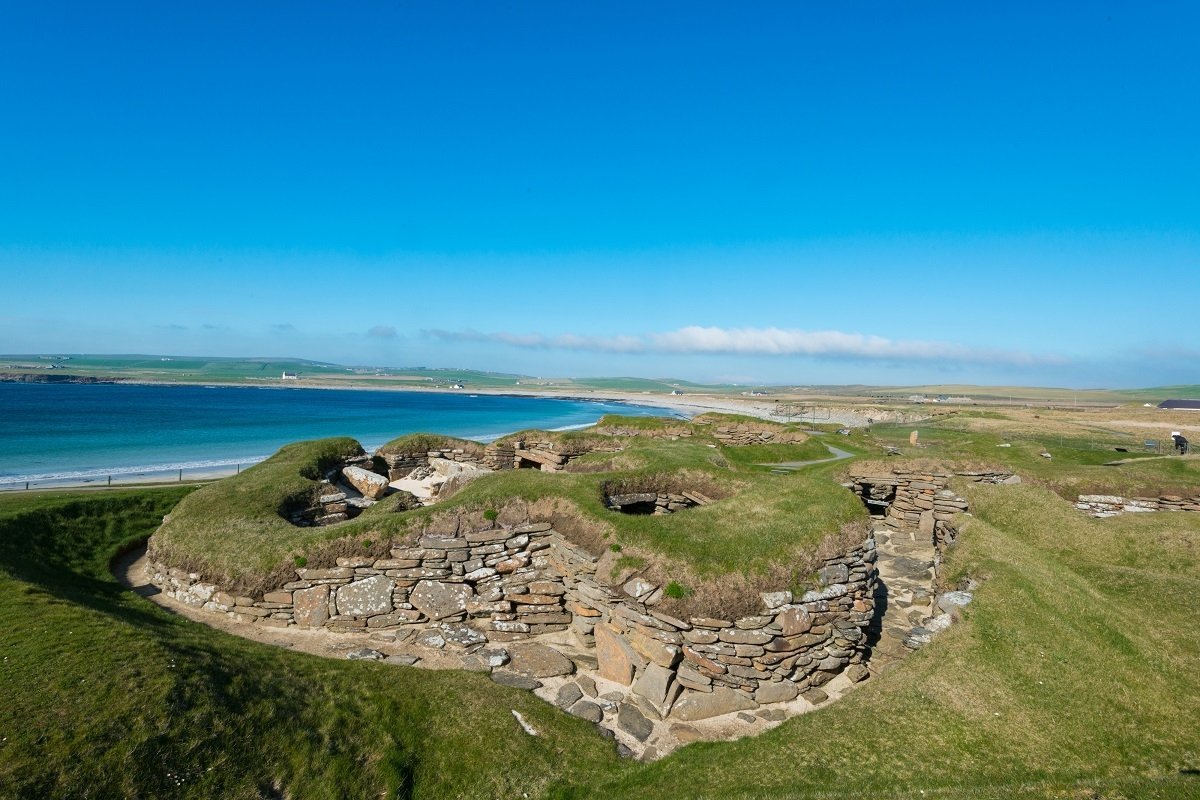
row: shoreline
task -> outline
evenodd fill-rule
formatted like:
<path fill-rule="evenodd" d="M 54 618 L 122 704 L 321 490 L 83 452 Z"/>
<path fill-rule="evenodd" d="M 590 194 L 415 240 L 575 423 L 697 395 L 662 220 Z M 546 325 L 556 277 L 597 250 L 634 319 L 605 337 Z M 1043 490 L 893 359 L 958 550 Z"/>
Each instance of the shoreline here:
<path fill-rule="evenodd" d="M 10 479 L 0 478 L 0 494 L 16 492 L 75 489 L 94 490 L 207 482 L 235 475 L 269 457 L 263 456 L 225 464 L 202 464 L 194 466 L 164 465 L 157 467 L 111 467 L 111 472 L 96 470 L 86 474 L 57 476 L 15 476 Z M 581 396 L 577 394 L 480 389 L 469 392 L 475 395 L 501 396 L 581 402 L 614 403 L 661 409 L 690 417 L 705 410 L 693 404 L 675 404 L 659 401 L 658 396 L 626 396 L 622 393 L 606 393 L 602 396 Z M 279 386 L 260 386 L 242 383 L 220 383 L 188 384 L 152 381 L 120 381 L 120 385 L 169 386 L 218 386 L 222 388 L 305 388 L 359 391 L 370 390 L 451 394 L 464 394 L 466 390 L 397 387 Z M 593 421 L 554 430 L 581 430 L 597 425 L 599 416 Z M 517 432 L 513 430 L 487 437 L 479 441 L 489 441 Z"/>
<path fill-rule="evenodd" d="M 427 393 L 454 395 L 479 395 L 570 400 L 581 402 L 615 402 L 646 407 L 664 407 L 694 416 L 709 411 L 745 414 L 767 419 L 775 403 L 785 398 L 763 402 L 742 397 L 701 393 L 677 395 L 610 390 L 546 389 L 541 391 L 492 387 L 455 389 L 415 385 L 407 386 L 340 385 L 325 383 L 308 383 L 298 380 L 285 383 L 274 378 L 272 383 L 217 381 L 189 382 L 118 377 L 70 376 L 89 379 L 77 383 L 72 381 L 32 382 L 42 385 L 93 385 L 170 386 L 273 389 L 304 389 Z"/>

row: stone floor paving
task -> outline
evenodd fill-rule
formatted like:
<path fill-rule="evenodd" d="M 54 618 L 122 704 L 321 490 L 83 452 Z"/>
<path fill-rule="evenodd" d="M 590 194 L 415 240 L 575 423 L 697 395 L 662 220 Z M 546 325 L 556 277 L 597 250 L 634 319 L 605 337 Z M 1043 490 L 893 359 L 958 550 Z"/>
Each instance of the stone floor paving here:
<path fill-rule="evenodd" d="M 932 537 L 914 530 L 896 530 L 877 519 L 873 521 L 877 550 L 877 567 L 880 579 L 875 596 L 877 615 L 868 631 L 868 641 L 873 648 L 867 666 L 873 674 L 882 673 L 913 650 L 927 642 L 931 631 L 926 627 L 935 617 L 934 571 L 935 551 Z"/>

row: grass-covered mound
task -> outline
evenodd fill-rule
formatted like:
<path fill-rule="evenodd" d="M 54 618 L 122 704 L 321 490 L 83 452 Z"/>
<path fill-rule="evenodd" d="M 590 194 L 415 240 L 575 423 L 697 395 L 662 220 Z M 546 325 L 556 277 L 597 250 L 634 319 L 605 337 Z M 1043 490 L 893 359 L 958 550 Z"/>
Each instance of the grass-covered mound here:
<path fill-rule="evenodd" d="M 286 554 L 332 538 L 322 528 L 297 528 L 286 519 L 290 509 L 307 505 L 323 490 L 320 480 L 327 471 L 349 458 L 363 454 L 361 446 L 351 438 L 336 438 L 286 445 L 269 459 L 241 472 L 237 476 L 209 485 L 187 497 L 162 524 L 163 535 L 155 537 L 152 543 L 154 556 L 180 568 L 201 570 L 214 580 L 232 581 L 249 576 L 265 577 L 279 567 Z"/>
<path fill-rule="evenodd" d="M 7 699 L 0 707 L 0 795 L 7 797 L 174 797 L 185 798 L 414 797 L 640 798 L 665 792 L 677 798 L 907 798 L 1170 799 L 1200 796 L 1200 692 L 1198 688 L 1200 589 L 1200 515 L 1159 513 L 1090 520 L 1047 490 L 1032 486 L 964 488 L 974 510 L 946 564 L 950 581 L 969 574 L 983 583 L 961 622 L 891 670 L 822 711 L 792 719 L 767 734 L 726 743 L 691 745 L 652 765 L 622 760 L 594 728 L 521 691 L 498 687 L 482 676 L 319 659 L 247 642 L 171 615 L 119 587 L 107 572 L 108 559 L 124 545 L 149 533 L 182 490 L 0 498 L 0 677 Z M 535 738 L 521 732 L 509 709 L 516 709 L 542 734 Z"/>
<path fill-rule="evenodd" d="M 396 438 L 383 445 L 378 449 L 377 454 L 385 456 L 390 454 L 405 453 L 423 453 L 432 451 L 461 449 L 466 453 L 476 457 L 482 456 L 485 447 L 478 442 L 439 434 L 419 433 L 413 433 Z"/>
<path fill-rule="evenodd" d="M 866 510 L 820 465 L 803 473 L 774 476 L 739 453 L 747 449 L 756 457 L 794 460 L 829 452 L 806 443 L 743 448 L 718 446 L 708 439 L 614 438 L 588 431 L 530 432 L 515 435 L 509 440 L 554 441 L 556 448 L 604 449 L 581 459 L 591 470 L 554 474 L 533 470 L 506 470 L 476 479 L 451 498 L 431 508 L 399 512 L 386 500 L 347 522 L 321 528 L 295 528 L 278 514 L 293 498 L 321 490 L 317 478 L 326 458 L 357 452 L 352 440 L 328 440 L 292 445 L 253 469 L 203 488 L 180 504 L 151 541 L 152 555 L 158 560 L 202 573 L 208 579 L 250 592 L 284 583 L 298 564 L 325 566 L 340 554 L 385 549 L 391 541 L 409 541 L 432 514 L 502 508 L 511 503 L 551 503 L 589 535 L 581 543 L 597 554 L 608 547 L 621 550 L 627 563 L 664 582 L 674 581 L 688 587 L 692 608 L 719 602 L 718 594 L 707 595 L 704 587 L 740 587 L 739 592 L 754 601 L 756 589 L 779 589 L 781 584 L 803 588 L 818 554 L 861 533 Z M 669 516 L 635 517 L 614 512 L 606 506 L 604 486 L 615 481 L 637 482 L 668 475 L 675 489 L 692 485 L 718 502 Z M 570 535 L 572 527 L 566 519 L 563 531 Z"/>

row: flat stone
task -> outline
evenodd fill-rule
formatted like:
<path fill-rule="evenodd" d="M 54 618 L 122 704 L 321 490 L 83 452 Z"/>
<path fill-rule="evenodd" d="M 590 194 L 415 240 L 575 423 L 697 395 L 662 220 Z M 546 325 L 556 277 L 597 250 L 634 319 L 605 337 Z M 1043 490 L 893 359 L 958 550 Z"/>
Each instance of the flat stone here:
<path fill-rule="evenodd" d="M 526 676 L 503 670 L 493 670 L 491 674 L 491 679 L 495 682 L 499 684 L 516 688 L 530 690 L 536 690 L 542 686 L 541 682 L 533 678 Z"/>
<path fill-rule="evenodd" d="M 628 686 L 632 681 L 635 668 L 643 663 L 641 658 L 634 650 L 627 640 L 606 623 L 599 623 L 594 629 L 598 667 L 601 677 Z"/>
<path fill-rule="evenodd" d="M 766 704 L 792 701 L 798 694 L 798 688 L 793 682 L 785 680 L 776 682 L 760 683 L 759 687 L 754 696 L 757 703 Z"/>
<path fill-rule="evenodd" d="M 722 686 L 717 686 L 709 693 L 691 691 L 684 694 L 673 706 L 670 713 L 672 718 L 684 721 L 696 721 L 739 711 L 749 711 L 757 708 L 758 704 L 735 690 Z"/>
<path fill-rule="evenodd" d="M 869 676 L 869 670 L 861 664 L 851 664 L 845 671 L 847 678 L 853 682 L 860 682 Z"/>
<path fill-rule="evenodd" d="M 736 628 L 724 629 L 718 634 L 721 641 L 737 644 L 744 644 L 763 645 L 775 638 L 774 634 L 760 630 L 743 630 Z"/>
<path fill-rule="evenodd" d="M 814 705 L 818 705 L 828 700 L 829 699 L 827 693 L 818 688 L 811 688 L 803 693 L 803 698 L 810 703 Z"/>
<path fill-rule="evenodd" d="M 341 586 L 337 591 L 336 602 L 338 615 L 361 617 L 389 613 L 392 609 L 392 596 L 394 580 L 378 575 Z"/>
<path fill-rule="evenodd" d="M 678 646 L 665 643 L 657 639 L 634 632 L 630 632 L 626 637 L 630 645 L 646 660 L 665 667 L 673 667 L 682 657 L 681 650 Z"/>
<path fill-rule="evenodd" d="M 694 617 L 689 621 L 693 626 L 701 628 L 720 629 L 732 627 L 732 623 L 727 621 L 713 618 L 698 618 Z"/>
<path fill-rule="evenodd" d="M 802 597 L 801 602 L 806 603 L 825 600 L 831 600 L 846 595 L 847 588 L 844 584 L 836 583 L 827 586 L 823 589 L 806 592 Z"/>
<path fill-rule="evenodd" d="M 639 741 L 645 741 L 653 731 L 653 723 L 633 705 L 623 702 L 618 708 L 617 723 L 619 727 Z"/>
<path fill-rule="evenodd" d="M 428 580 L 420 580 L 409 593 L 409 603 L 435 620 L 466 612 L 467 601 L 474 596 L 474 590 L 469 586 L 461 584 L 450 584 Z"/>
<path fill-rule="evenodd" d="M 476 645 L 486 643 L 487 637 L 483 634 L 464 624 L 443 624 L 437 628 L 446 644 L 462 648 L 470 647 Z"/>
<path fill-rule="evenodd" d="M 828 585 L 848 582 L 849 576 L 849 568 L 844 564 L 830 564 L 819 569 L 819 580 L 822 585 Z"/>
<path fill-rule="evenodd" d="M 476 654 L 488 668 L 497 668 L 503 666 L 509 662 L 510 658 L 507 650 L 500 647 L 482 649 Z"/>
<path fill-rule="evenodd" d="M 415 640 L 417 645 L 434 649 L 442 649 L 446 644 L 445 640 L 439 631 L 435 629 L 429 629 L 418 634 Z"/>
<path fill-rule="evenodd" d="M 792 602 L 793 596 L 790 591 L 781 591 L 777 592 L 763 593 L 760 596 L 766 608 L 773 610 Z"/>
<path fill-rule="evenodd" d="M 329 602 L 330 586 L 326 584 L 306 589 L 298 590 L 293 593 L 293 606 L 294 620 L 298 626 L 309 628 L 320 628 L 329 618 Z"/>
<path fill-rule="evenodd" d="M 583 694 L 579 686 L 575 683 L 565 683 L 559 689 L 554 700 L 554 704 L 560 708 L 567 709 L 571 707 L 582 698 Z"/>
<path fill-rule="evenodd" d="M 782 709 L 777 708 L 773 709 L 758 710 L 757 715 L 761 720 L 776 722 L 784 720 L 786 717 L 786 712 Z"/>
<path fill-rule="evenodd" d="M 389 487 L 387 478 L 357 466 L 349 466 L 342 469 L 342 474 L 351 485 L 366 497 L 377 500 L 382 498 L 386 493 Z"/>
<path fill-rule="evenodd" d="M 660 712 L 664 710 L 671 686 L 675 677 L 675 672 L 668 668 L 655 663 L 650 663 L 641 672 L 637 679 L 632 685 L 632 692 L 649 701 L 654 708 Z"/>
<path fill-rule="evenodd" d="M 686 744 L 703 740 L 703 734 L 696 728 L 690 725 L 680 724 L 672 724 L 669 729 L 672 736 L 682 744 Z"/>
<path fill-rule="evenodd" d="M 534 678 L 544 678 L 572 674 L 575 669 L 574 663 L 553 648 L 540 644 L 533 643 L 512 647 L 509 651 L 510 661 L 508 670 Z"/>
<path fill-rule="evenodd" d="M 580 675 L 576 680 L 584 695 L 593 698 L 597 696 L 597 687 L 595 681 L 590 676 L 584 675 Z"/>
<path fill-rule="evenodd" d="M 370 648 L 362 648 L 351 651 L 346 654 L 346 658 L 350 660 L 384 660 L 386 657 L 384 653 Z"/>
<path fill-rule="evenodd" d="M 603 717 L 603 711 L 601 707 L 595 703 L 585 700 L 580 700 L 568 709 L 568 713 L 594 723 L 598 723 L 602 721 Z"/>
<path fill-rule="evenodd" d="M 329 580 L 350 578 L 354 576 L 354 569 L 349 567 L 337 567 L 325 569 L 303 568 L 296 570 L 297 575 L 302 579 L 311 581 L 316 580 Z"/>
<path fill-rule="evenodd" d="M 949 613 L 953 613 L 960 610 L 972 602 L 973 596 L 972 592 L 958 591 L 951 591 L 938 596 L 937 605 L 943 612 Z"/>
<path fill-rule="evenodd" d="M 626 594 L 637 599 L 640 599 L 652 593 L 657 586 L 639 578 L 631 580 L 624 584 L 623 589 Z"/>

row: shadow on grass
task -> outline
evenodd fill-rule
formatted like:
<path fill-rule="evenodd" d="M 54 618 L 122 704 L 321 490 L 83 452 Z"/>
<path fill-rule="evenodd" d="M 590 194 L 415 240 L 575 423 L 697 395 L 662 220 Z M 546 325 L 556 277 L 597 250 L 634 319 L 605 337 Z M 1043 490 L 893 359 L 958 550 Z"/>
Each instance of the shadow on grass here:
<path fill-rule="evenodd" d="M 378 674 L 356 675 L 345 666 L 274 651 L 203 629 L 153 606 L 118 584 L 108 570 L 113 557 L 143 542 L 183 493 L 162 490 L 38 504 L 27 512 L 0 513 L 0 608 L 15 622 L 3 633 L 7 690 L 19 697 L 0 714 L 0 724 L 9 735 L 0 751 L 0 784 L 9 784 L 17 797 L 107 796 L 284 797 L 345 791 L 348 795 L 402 798 L 412 796 L 414 748 L 421 729 L 401 732 L 399 722 L 423 719 L 413 700 L 385 691 L 364 702 L 365 692 L 341 692 L 347 677 L 356 678 L 363 689 L 382 689 Z M 351 733 L 355 726 L 372 730 L 370 739 Z"/>

